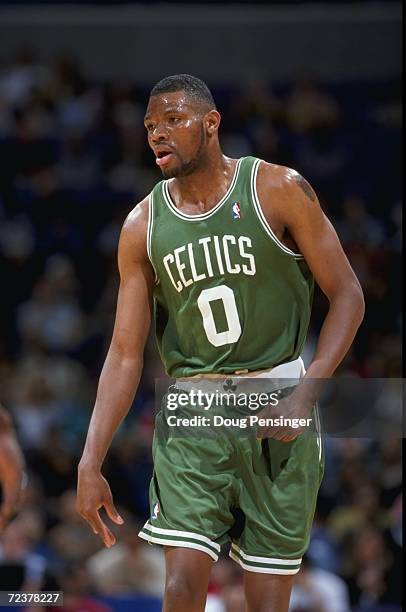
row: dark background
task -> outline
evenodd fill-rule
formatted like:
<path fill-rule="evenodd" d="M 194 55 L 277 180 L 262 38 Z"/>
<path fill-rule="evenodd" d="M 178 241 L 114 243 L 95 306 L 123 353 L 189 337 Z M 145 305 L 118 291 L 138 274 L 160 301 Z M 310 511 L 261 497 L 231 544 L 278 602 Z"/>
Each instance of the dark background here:
<path fill-rule="evenodd" d="M 148 343 L 143 377 L 134 405 L 113 443 L 104 470 L 127 524 L 117 546 L 101 552 L 98 540 L 73 512 L 76 469 L 95 395 L 98 378 L 111 335 L 118 283 L 116 249 L 121 224 L 135 203 L 145 196 L 160 177 L 146 143 L 142 119 L 151 86 L 169 73 L 189 72 L 207 80 L 222 114 L 221 141 L 227 154 L 237 157 L 250 154 L 295 168 L 311 182 L 336 229 L 365 292 L 367 307 L 364 324 L 338 374 L 365 377 L 401 377 L 401 314 L 400 281 L 401 228 L 400 151 L 401 103 L 400 72 L 400 4 L 384 1 L 352 3 L 263 2 L 259 5 L 245 4 L 102 3 L 62 4 L 0 3 L 0 267 L 2 294 L 0 305 L 0 400 L 12 411 L 27 458 L 29 477 L 20 514 L 4 535 L 0 548 L 0 588 L 64 589 L 66 610 L 159 610 L 163 571 L 161 550 L 144 545 L 136 536 L 137 526 L 148 518 L 147 489 L 150 477 L 154 379 L 163 372 L 152 340 Z M 326 439 L 326 467 L 308 559 L 297 580 L 292 599 L 291 612 L 400 611 L 401 494 L 400 440 Z M 214 567 L 207 612 L 238 612 L 243 609 L 240 570 L 225 557 Z M 318 293 L 304 359 L 309 363 L 326 307 L 326 300 Z"/>

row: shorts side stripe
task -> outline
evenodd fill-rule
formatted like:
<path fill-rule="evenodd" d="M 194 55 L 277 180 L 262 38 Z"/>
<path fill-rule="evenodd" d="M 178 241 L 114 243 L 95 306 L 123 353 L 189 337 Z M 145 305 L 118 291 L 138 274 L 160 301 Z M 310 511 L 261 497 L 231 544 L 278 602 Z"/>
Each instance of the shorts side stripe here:
<path fill-rule="evenodd" d="M 191 538 L 195 540 L 199 540 L 207 545 L 220 552 L 220 545 L 214 542 L 205 536 L 191 532 L 160 528 L 152 525 L 148 521 L 143 525 L 143 530 L 148 530 L 155 534 L 182 537 Z"/>
<path fill-rule="evenodd" d="M 258 557 L 245 554 L 237 545 L 233 544 L 230 551 L 229 556 L 235 561 L 244 569 L 248 571 L 263 573 L 286 575 L 292 575 L 297 573 L 300 569 L 301 559 L 293 559 L 295 560 Z"/>
<path fill-rule="evenodd" d="M 282 575 L 291 575 L 295 574 L 299 571 L 300 567 L 293 569 L 285 569 L 281 567 L 275 567 L 268 565 L 269 566 L 262 565 L 264 566 L 253 564 L 248 564 L 249 562 L 242 561 L 240 557 L 235 554 L 230 550 L 229 556 L 241 566 L 244 570 L 259 573 L 273 574 Z"/>
<path fill-rule="evenodd" d="M 266 564 L 291 565 L 300 565 L 302 558 L 294 559 L 286 559 L 276 558 L 260 557 L 249 555 L 243 552 L 241 548 L 237 544 L 233 543 L 232 546 L 234 552 L 242 557 L 246 561 L 254 562 L 259 563 Z"/>
<path fill-rule="evenodd" d="M 164 539 L 169 541 L 172 543 L 181 542 L 179 541 L 194 543 L 207 549 L 211 551 L 216 555 L 218 554 L 216 550 L 211 546 L 200 541 L 192 537 L 181 537 L 174 535 L 164 535 L 164 536 L 156 534 L 149 534 L 146 530 L 142 529 L 140 533 L 144 533 L 145 535 L 154 537 L 155 539 L 160 540 Z"/>
<path fill-rule="evenodd" d="M 204 552 L 210 556 L 214 561 L 217 561 L 219 555 L 207 546 L 207 545 L 200 543 L 192 541 L 193 540 L 188 541 L 174 538 L 170 539 L 167 537 L 154 536 L 141 530 L 138 535 L 141 538 L 149 542 L 161 545 L 174 546 L 179 546 L 185 548 L 189 548 L 198 550 Z"/>

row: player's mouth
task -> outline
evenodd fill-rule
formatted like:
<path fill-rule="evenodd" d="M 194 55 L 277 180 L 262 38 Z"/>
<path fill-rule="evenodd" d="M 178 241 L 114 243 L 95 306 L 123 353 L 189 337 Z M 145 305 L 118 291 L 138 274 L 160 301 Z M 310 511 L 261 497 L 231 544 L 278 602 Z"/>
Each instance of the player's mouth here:
<path fill-rule="evenodd" d="M 160 150 L 156 151 L 156 164 L 161 167 L 166 165 L 170 162 L 172 157 L 173 157 L 173 153 L 169 150 Z"/>

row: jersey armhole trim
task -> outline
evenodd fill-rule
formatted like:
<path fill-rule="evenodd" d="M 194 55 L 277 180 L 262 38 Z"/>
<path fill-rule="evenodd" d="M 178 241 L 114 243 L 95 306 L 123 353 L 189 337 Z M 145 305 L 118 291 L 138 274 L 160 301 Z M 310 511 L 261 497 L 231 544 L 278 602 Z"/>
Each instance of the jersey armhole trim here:
<path fill-rule="evenodd" d="M 256 186 L 257 177 L 259 166 L 262 160 L 257 158 L 253 165 L 251 176 L 251 193 L 256 213 L 264 229 L 268 235 L 283 252 L 297 259 L 303 260 L 304 258 L 302 254 L 294 252 L 277 238 L 265 217 L 260 204 Z"/>
<path fill-rule="evenodd" d="M 152 260 L 151 244 L 152 240 L 153 218 L 153 192 L 152 190 L 149 196 L 148 209 L 148 217 L 147 240 L 147 253 L 151 264 L 154 271 L 155 279 L 155 284 L 156 286 L 159 282 L 158 276 Z"/>

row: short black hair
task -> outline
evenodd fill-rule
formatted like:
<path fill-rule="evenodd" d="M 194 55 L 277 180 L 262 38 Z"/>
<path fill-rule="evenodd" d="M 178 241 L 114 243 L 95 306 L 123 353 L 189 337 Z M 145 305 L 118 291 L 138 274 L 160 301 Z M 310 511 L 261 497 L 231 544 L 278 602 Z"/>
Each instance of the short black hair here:
<path fill-rule="evenodd" d="M 184 91 L 190 97 L 205 105 L 209 111 L 217 108 L 210 90 L 204 81 L 194 76 L 187 74 L 178 74 L 166 77 L 159 81 L 152 89 L 150 93 L 150 97 L 163 93 L 170 92 Z"/>

